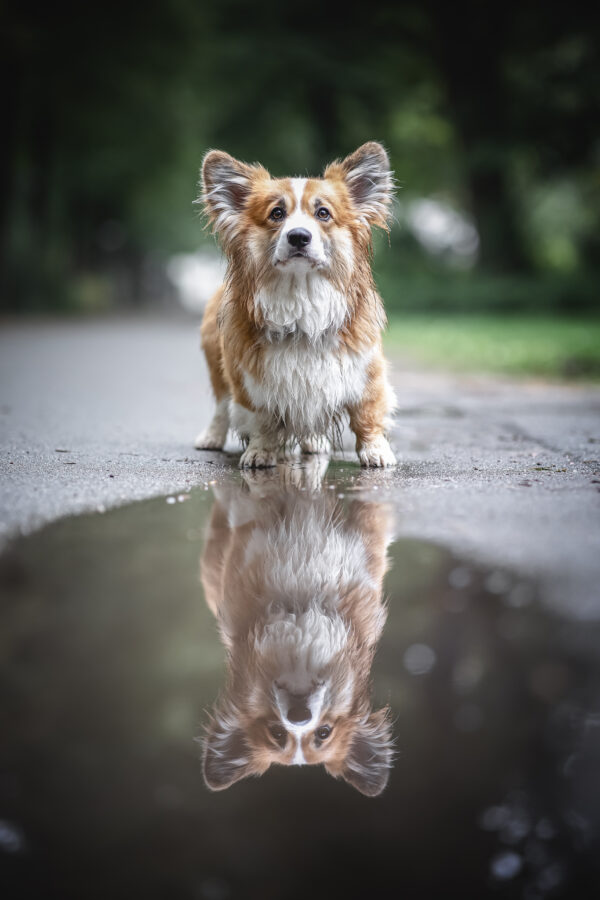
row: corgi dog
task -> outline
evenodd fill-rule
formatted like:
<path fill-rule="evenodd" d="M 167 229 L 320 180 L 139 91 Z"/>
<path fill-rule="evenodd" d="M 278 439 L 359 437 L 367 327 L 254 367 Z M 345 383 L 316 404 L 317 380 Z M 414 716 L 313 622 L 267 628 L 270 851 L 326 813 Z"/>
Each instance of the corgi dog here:
<path fill-rule="evenodd" d="M 209 220 L 229 261 L 225 283 L 207 304 L 200 334 L 216 402 L 216 411 L 209 426 L 197 437 L 197 449 L 222 449 L 231 427 L 246 445 L 240 461 L 241 468 L 272 467 L 284 455 L 286 447 L 299 444 L 304 453 L 328 449 L 327 438 L 337 435 L 346 417 L 356 438 L 356 450 L 362 466 L 394 466 L 396 461 L 385 434 L 395 401 L 387 377 L 380 336 L 386 321 L 382 302 L 374 283 L 371 269 L 372 227 L 386 228 L 394 185 L 387 154 L 379 143 L 368 142 L 342 161 L 331 162 L 320 178 L 273 178 L 263 166 L 246 164 L 217 149 L 207 152 L 202 165 L 202 199 Z"/>
<path fill-rule="evenodd" d="M 334 492 L 324 491 L 312 496 L 307 488 L 289 483 L 284 490 L 276 479 L 251 483 L 250 493 L 232 485 L 217 488 L 200 569 L 206 601 L 215 616 L 227 656 L 227 686 L 212 711 L 204 740 L 203 767 L 205 783 L 213 791 L 223 790 L 248 775 L 261 775 L 273 764 L 289 765 L 322 764 L 332 776 L 343 778 L 363 794 L 376 797 L 386 785 L 392 760 L 392 737 L 387 708 L 372 711 L 370 699 L 370 668 L 386 617 L 381 593 L 392 526 L 391 510 L 382 503 L 351 501 L 347 514 Z M 248 478 L 270 478 L 249 473 Z"/>

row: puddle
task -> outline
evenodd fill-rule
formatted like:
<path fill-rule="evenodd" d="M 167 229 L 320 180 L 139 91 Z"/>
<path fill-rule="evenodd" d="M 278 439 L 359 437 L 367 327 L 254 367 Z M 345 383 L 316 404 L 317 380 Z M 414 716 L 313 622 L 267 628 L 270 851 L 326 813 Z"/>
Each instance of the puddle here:
<path fill-rule="evenodd" d="M 600 777 L 600 627 L 553 617 L 537 603 L 537 587 L 505 571 L 483 570 L 433 544 L 394 539 L 393 509 L 386 504 L 381 480 L 338 463 L 322 474 L 317 460 L 307 468 L 252 475 L 171 498 L 148 501 L 108 513 L 63 521 L 11 546 L 0 561 L 3 600 L 0 612 L 1 681 L 0 838 L 3 896 L 47 898 L 158 898 L 200 900 L 315 897 L 416 898 L 462 897 L 581 898 L 597 896 Z M 194 738 L 206 734 L 206 754 Z"/>

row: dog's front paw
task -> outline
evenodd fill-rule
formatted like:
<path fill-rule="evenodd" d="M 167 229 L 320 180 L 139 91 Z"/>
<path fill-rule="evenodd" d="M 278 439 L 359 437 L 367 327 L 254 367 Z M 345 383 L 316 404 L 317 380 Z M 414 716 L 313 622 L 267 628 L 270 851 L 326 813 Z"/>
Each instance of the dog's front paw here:
<path fill-rule="evenodd" d="M 386 438 L 381 435 L 372 441 L 364 444 L 358 451 L 359 460 L 362 467 L 388 467 L 395 466 L 397 462 L 393 452 Z"/>
<path fill-rule="evenodd" d="M 251 439 L 246 449 L 241 456 L 240 463 L 240 468 L 270 468 L 277 465 L 278 457 L 278 452 L 277 448 L 265 443 L 260 439 Z"/>
<path fill-rule="evenodd" d="M 195 449 L 200 450 L 222 450 L 226 440 L 227 435 L 211 426 L 209 426 L 196 437 L 194 444 Z"/>

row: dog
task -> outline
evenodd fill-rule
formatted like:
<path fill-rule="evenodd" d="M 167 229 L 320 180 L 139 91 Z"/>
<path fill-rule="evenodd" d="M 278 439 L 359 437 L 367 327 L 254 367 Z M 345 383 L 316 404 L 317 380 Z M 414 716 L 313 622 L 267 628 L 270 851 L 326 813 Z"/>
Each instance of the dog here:
<path fill-rule="evenodd" d="M 292 483 L 283 488 L 276 476 L 247 473 L 251 491 L 230 485 L 217 488 L 200 569 L 206 601 L 216 618 L 227 656 L 227 687 L 213 708 L 204 738 L 203 769 L 205 784 L 213 791 L 223 790 L 246 776 L 263 774 L 271 765 L 323 764 L 331 775 L 342 778 L 366 796 L 378 796 L 386 786 L 393 756 L 389 709 L 370 709 L 370 668 L 386 617 L 382 588 L 393 524 L 391 511 L 385 504 L 353 500 L 347 513 L 334 492 Z"/>
<path fill-rule="evenodd" d="M 371 269 L 372 227 L 387 229 L 393 184 L 387 153 L 379 143 L 369 141 L 346 158 L 329 164 L 320 178 L 273 178 L 263 166 L 246 164 L 217 149 L 207 152 L 201 169 L 202 199 L 208 219 L 229 261 L 225 283 L 207 304 L 201 329 L 201 338 L 217 409 L 209 426 L 197 437 L 197 449 L 222 449 L 231 427 L 246 445 L 240 461 L 241 468 L 272 467 L 291 445 L 309 453 L 328 449 L 346 417 L 356 438 L 356 450 L 362 466 L 392 466 L 397 463 L 385 433 L 395 401 L 387 376 L 380 335 L 386 322 L 383 304 L 375 286 Z"/>

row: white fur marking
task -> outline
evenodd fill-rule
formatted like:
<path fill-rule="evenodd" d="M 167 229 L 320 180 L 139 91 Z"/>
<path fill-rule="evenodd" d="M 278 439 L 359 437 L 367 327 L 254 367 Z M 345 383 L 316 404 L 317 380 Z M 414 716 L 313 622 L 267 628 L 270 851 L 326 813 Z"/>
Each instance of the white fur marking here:
<path fill-rule="evenodd" d="M 327 278 L 302 264 L 302 271 L 292 270 L 282 271 L 276 281 L 258 291 L 255 299 L 256 305 L 262 310 L 269 338 L 273 340 L 294 333 L 300 333 L 313 342 L 326 331 L 337 331 L 342 327 L 347 315 L 347 298 Z"/>
<path fill-rule="evenodd" d="M 348 636 L 346 624 L 339 615 L 325 612 L 319 608 L 318 603 L 313 603 L 307 610 L 298 613 L 279 610 L 275 616 L 271 616 L 255 639 L 254 647 L 265 668 L 275 673 L 276 678 L 282 679 L 282 690 L 297 695 L 307 695 L 312 692 L 323 671 L 346 644 Z M 283 709 L 281 715 L 287 715 L 287 709 Z"/>
<path fill-rule="evenodd" d="M 323 265 L 326 261 L 324 245 L 320 229 L 314 215 L 304 211 L 302 207 L 302 200 L 307 182 L 307 178 L 290 178 L 295 200 L 294 210 L 288 215 L 282 228 L 275 248 L 275 261 L 285 267 L 305 269 L 312 264 Z M 302 228 L 311 233 L 311 240 L 306 249 L 309 255 L 309 261 L 305 260 L 292 259 L 288 261 L 289 255 L 295 249 L 289 245 L 288 233 L 295 228 Z"/>
<path fill-rule="evenodd" d="M 304 765 L 306 762 L 303 751 L 301 739 L 298 735 L 297 740 L 296 752 L 292 760 L 292 765 Z"/>
<path fill-rule="evenodd" d="M 274 468 L 277 464 L 279 453 L 279 444 L 274 442 L 262 434 L 258 434 L 251 438 L 245 451 L 242 453 L 239 464 L 241 468 Z"/>
<path fill-rule="evenodd" d="M 332 666 L 336 666 L 349 640 L 348 625 L 336 611 L 340 598 L 355 586 L 372 591 L 374 586 L 368 571 L 364 542 L 359 535 L 334 524 L 313 507 L 300 504 L 290 517 L 266 529 L 257 526 L 251 534 L 246 549 L 246 558 L 261 563 L 255 567 L 261 574 L 260 593 L 269 610 L 267 620 L 254 637 L 254 650 L 260 660 L 261 668 L 272 682 L 274 695 L 281 720 L 290 733 L 302 736 L 316 727 L 329 696 Z M 310 712 L 310 720 L 302 725 L 291 723 L 287 717 L 295 699 L 302 696 Z M 350 705 L 354 680 L 350 674 L 337 701 Z M 256 590 L 254 584 L 248 584 L 248 590 Z"/>
<path fill-rule="evenodd" d="M 229 413 L 231 426 L 240 437 L 248 437 L 257 431 L 258 427 L 257 417 L 255 413 L 232 400 L 230 404 Z"/>
<path fill-rule="evenodd" d="M 256 541 L 261 548 L 263 563 L 261 570 L 264 581 L 264 592 L 267 596 L 298 597 L 301 589 L 302 596 L 315 600 L 330 592 L 328 588 L 333 588 L 336 598 L 348 585 L 357 584 L 372 589 L 374 585 L 368 573 L 368 563 L 362 539 L 356 534 L 333 525 L 328 517 L 324 518 L 321 512 L 308 504 L 299 504 L 285 520 L 275 523 L 266 531 L 257 527 L 249 538 L 246 552 L 253 554 Z"/>
<path fill-rule="evenodd" d="M 342 412 L 346 406 L 359 401 L 365 389 L 368 367 L 374 351 L 370 350 L 358 354 L 341 348 L 336 352 L 334 339 L 311 345 L 310 341 L 290 340 L 268 345 L 263 352 L 263 378 L 258 382 L 249 373 L 244 373 L 244 385 L 255 407 L 264 411 L 270 416 L 283 419 L 289 432 L 300 438 L 321 435 L 328 431 L 333 416 Z"/>
<path fill-rule="evenodd" d="M 396 465 L 396 459 L 392 450 L 386 438 L 382 436 L 379 436 L 371 442 L 365 444 L 358 450 L 358 454 L 361 465 L 365 467 L 390 467 Z"/>

